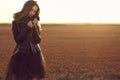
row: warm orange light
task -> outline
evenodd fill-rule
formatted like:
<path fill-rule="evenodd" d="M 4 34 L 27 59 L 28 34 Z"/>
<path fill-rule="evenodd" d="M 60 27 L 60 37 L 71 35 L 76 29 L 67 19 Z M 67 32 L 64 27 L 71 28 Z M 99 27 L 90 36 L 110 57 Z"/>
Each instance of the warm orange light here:
<path fill-rule="evenodd" d="M 40 10 L 41 22 L 44 23 L 72 23 L 70 22 L 75 23 L 120 23 L 120 10 L 117 10 L 120 8 L 119 1 L 120 0 L 112 0 L 108 2 L 108 0 L 76 0 L 44 0 L 36 0 L 38 3 L 40 7 L 41 11 Z M 11 22 L 13 14 L 14 13 L 20 10 L 25 2 L 25 0 L 0 0 L 1 5 L 0 6 L 0 18 L 0 22 Z"/>

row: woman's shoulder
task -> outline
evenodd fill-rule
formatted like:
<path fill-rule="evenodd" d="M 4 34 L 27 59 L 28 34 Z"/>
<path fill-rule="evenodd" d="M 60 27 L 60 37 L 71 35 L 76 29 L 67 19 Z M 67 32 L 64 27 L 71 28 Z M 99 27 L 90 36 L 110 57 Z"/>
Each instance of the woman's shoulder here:
<path fill-rule="evenodd" d="M 19 27 L 19 23 L 17 23 L 14 19 L 12 22 L 12 27 L 14 28 Z"/>
<path fill-rule="evenodd" d="M 12 23 L 16 24 L 17 23 L 16 20 L 13 20 Z"/>
<path fill-rule="evenodd" d="M 19 23 L 15 20 L 13 20 L 12 23 L 12 25 L 18 26 L 20 23 Z"/>

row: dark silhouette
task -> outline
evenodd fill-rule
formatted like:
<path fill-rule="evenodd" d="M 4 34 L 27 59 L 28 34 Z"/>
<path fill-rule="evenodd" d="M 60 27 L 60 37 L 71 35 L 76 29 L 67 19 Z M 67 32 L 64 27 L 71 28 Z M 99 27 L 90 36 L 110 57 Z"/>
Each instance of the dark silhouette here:
<path fill-rule="evenodd" d="M 12 22 L 12 30 L 14 39 L 16 43 L 16 46 L 14 50 L 9 63 L 8 66 L 7 74 L 5 80 L 32 80 L 34 79 L 39 80 L 45 77 L 45 63 L 44 58 L 41 51 L 39 44 L 41 42 L 41 38 L 40 33 L 41 33 L 40 29 L 40 25 L 38 25 L 39 15 L 40 9 L 38 5 L 35 1 L 31 0 L 28 0 L 24 5 L 21 11 L 14 14 L 14 20 Z"/>

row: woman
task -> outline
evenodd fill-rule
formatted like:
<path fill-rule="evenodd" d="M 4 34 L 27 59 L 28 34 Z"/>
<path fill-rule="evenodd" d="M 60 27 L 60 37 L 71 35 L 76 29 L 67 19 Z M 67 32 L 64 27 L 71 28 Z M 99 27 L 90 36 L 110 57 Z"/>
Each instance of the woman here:
<path fill-rule="evenodd" d="M 13 36 L 16 43 L 16 46 L 10 61 L 8 67 L 8 71 L 6 76 L 6 80 L 32 80 L 34 79 L 39 80 L 45 77 L 45 64 L 44 60 L 39 44 L 41 40 L 40 33 L 40 27 L 38 25 L 39 16 L 39 12 L 40 10 L 38 5 L 35 1 L 31 0 L 28 0 L 24 5 L 21 11 L 14 14 L 14 19 L 12 23 L 12 26 Z"/>

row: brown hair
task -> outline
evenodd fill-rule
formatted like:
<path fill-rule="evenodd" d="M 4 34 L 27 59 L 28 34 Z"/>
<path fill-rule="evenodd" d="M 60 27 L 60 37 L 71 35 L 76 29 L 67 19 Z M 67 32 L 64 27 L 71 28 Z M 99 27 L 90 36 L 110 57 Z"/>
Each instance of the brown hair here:
<path fill-rule="evenodd" d="M 35 5 L 39 8 L 38 9 L 36 13 L 35 16 L 39 16 L 40 10 L 40 9 L 36 1 L 32 0 L 30 0 L 26 2 L 23 6 L 22 10 L 21 11 L 14 14 L 13 16 L 14 20 L 18 21 L 16 22 L 21 22 L 24 17 L 28 16 L 30 10 L 31 10 L 34 5 Z"/>

